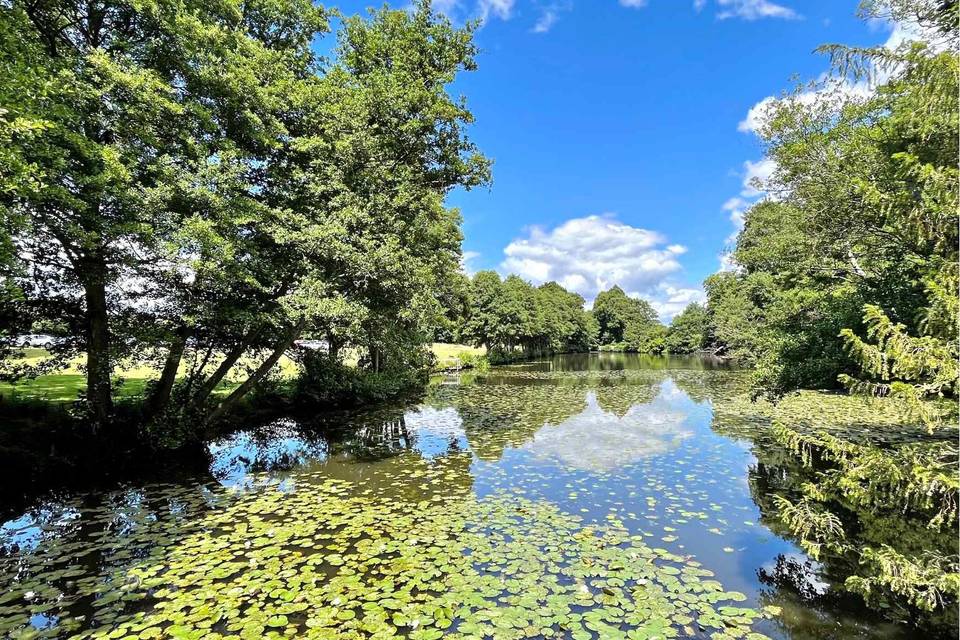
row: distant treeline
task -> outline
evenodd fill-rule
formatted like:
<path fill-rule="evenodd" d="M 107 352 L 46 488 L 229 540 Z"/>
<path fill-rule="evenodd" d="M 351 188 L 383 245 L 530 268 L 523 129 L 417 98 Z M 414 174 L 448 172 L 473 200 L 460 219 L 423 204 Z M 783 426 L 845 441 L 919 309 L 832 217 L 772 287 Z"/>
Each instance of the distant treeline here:
<path fill-rule="evenodd" d="M 494 271 L 480 271 L 467 283 L 461 315 L 452 325 L 444 338 L 486 347 L 493 362 L 506 361 L 557 353 L 583 352 L 593 349 L 650 353 L 690 353 L 706 348 L 710 342 L 709 320 L 705 307 L 692 303 L 667 326 L 661 323 L 650 302 L 629 296 L 617 286 L 598 295 L 591 310 L 586 310 L 584 298 L 552 281 L 536 287 L 514 274 L 503 279 Z"/>

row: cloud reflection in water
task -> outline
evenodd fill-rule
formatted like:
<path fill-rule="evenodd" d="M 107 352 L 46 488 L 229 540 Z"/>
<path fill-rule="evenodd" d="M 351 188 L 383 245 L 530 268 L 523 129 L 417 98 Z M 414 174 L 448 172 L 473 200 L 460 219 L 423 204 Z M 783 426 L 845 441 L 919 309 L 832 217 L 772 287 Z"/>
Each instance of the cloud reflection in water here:
<path fill-rule="evenodd" d="M 686 425 L 693 402 L 672 380 L 666 380 L 661 385 L 657 396 L 650 403 L 632 405 L 621 417 L 600 407 L 595 390 L 586 393 L 586 409 L 556 425 L 545 424 L 522 449 L 538 457 L 556 459 L 568 466 L 580 470 L 596 472 L 608 472 L 646 457 L 666 453 L 676 448 L 693 433 Z"/>

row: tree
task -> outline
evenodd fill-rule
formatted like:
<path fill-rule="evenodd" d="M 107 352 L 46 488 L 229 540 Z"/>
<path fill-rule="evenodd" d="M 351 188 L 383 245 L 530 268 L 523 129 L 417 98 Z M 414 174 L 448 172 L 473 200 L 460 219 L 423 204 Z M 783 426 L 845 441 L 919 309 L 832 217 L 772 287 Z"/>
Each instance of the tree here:
<path fill-rule="evenodd" d="M 588 351 L 596 341 L 596 325 L 591 314 L 584 310 L 585 301 L 581 295 L 568 291 L 556 282 L 548 282 L 537 288 L 538 306 L 543 310 L 545 350 L 555 353 L 578 352 Z"/>
<path fill-rule="evenodd" d="M 536 288 L 514 274 L 503 280 L 494 271 L 480 271 L 471 280 L 468 311 L 462 321 L 460 334 L 474 344 L 485 346 L 494 358 L 511 359 L 518 357 L 516 350 L 524 357 L 589 350 L 595 340 L 596 328 L 591 315 L 583 309 L 584 299 L 577 294 L 568 291 L 553 281 Z"/>
<path fill-rule="evenodd" d="M 502 282 L 499 275 L 493 271 L 481 271 L 476 273 L 470 283 L 468 301 L 468 310 L 462 322 L 461 335 L 475 344 L 490 350 L 500 345 L 501 336 L 499 326 L 498 310 L 503 304 Z"/>
<path fill-rule="evenodd" d="M 866 348 L 867 333 L 892 335 L 880 327 L 899 327 L 896 334 L 944 340 L 937 353 L 948 354 L 956 340 L 956 314 L 943 313 L 956 298 L 956 291 L 939 296 L 957 266 L 957 59 L 953 28 L 943 31 L 956 11 L 956 3 L 910 2 L 871 3 L 868 9 L 924 19 L 926 43 L 908 43 L 895 52 L 882 48 L 863 51 L 834 45 L 823 49 L 832 55 L 838 74 L 810 100 L 789 97 L 771 105 L 761 131 L 777 169 L 766 188 L 776 197 L 750 209 L 732 255 L 737 271 L 708 278 L 709 307 L 716 336 L 736 356 L 757 364 L 756 389 L 776 396 L 795 388 L 833 386 L 839 380 L 853 389 L 889 390 L 889 375 L 863 359 L 877 360 L 879 352 Z M 838 80 L 857 81 L 879 70 L 890 77 L 865 98 L 830 89 Z M 935 385 L 950 394 L 951 385 Z M 866 363 L 866 376 L 856 373 Z"/>
<path fill-rule="evenodd" d="M 797 488 L 774 497 L 779 519 L 810 553 L 854 554 L 858 570 L 844 585 L 875 605 L 909 611 L 955 610 L 960 584 L 955 535 L 958 496 L 956 431 L 960 349 L 958 342 L 958 259 L 958 193 L 960 150 L 960 61 L 957 49 L 958 3 L 929 0 L 880 0 L 864 4 L 867 17 L 917 21 L 921 41 L 905 43 L 896 50 L 829 46 L 836 73 L 827 86 L 883 78 L 866 97 L 826 89 L 772 104 L 761 130 L 777 169 L 767 187 L 776 198 L 751 208 L 733 254 L 736 271 L 713 275 L 705 282 L 712 331 L 733 355 L 756 363 L 757 391 L 776 396 L 800 387 L 846 386 L 851 392 L 903 399 L 939 438 L 909 440 L 873 432 L 869 437 L 824 429 L 809 419 L 775 421 L 773 439 L 796 454 L 812 475 Z M 939 549 L 911 543 L 907 534 L 916 526 L 947 542 Z M 896 536 L 880 537 L 875 533 L 891 526 L 903 527 Z M 868 510 L 870 519 L 850 520 L 849 510 Z"/>
<path fill-rule="evenodd" d="M 204 413 L 214 388 L 247 355 L 259 362 L 235 391 L 211 408 L 213 418 L 223 414 L 265 377 L 300 334 L 320 334 L 338 346 L 348 342 L 369 352 L 368 366 L 380 370 L 386 346 L 419 348 L 442 313 L 460 258 L 460 216 L 442 203 L 447 192 L 456 185 L 470 188 L 489 179 L 489 165 L 464 134 L 473 115 L 446 90 L 458 72 L 475 69 L 472 27 L 457 29 L 422 2 L 412 12 L 383 10 L 344 21 L 334 61 L 321 63 L 310 47 L 326 29 L 326 13 L 305 0 L 265 3 L 255 0 L 238 7 L 198 3 L 131 6 L 109 2 L 3 6 L 2 42 L 17 91 L 0 90 L 0 134 L 12 142 L 2 177 L 3 233 L 17 259 L 3 262 L 8 303 L 83 329 L 66 348 L 87 351 L 87 406 L 96 424 L 110 419 L 112 364 L 123 355 L 154 356 L 162 371 L 146 406 L 148 417 L 160 415 L 175 403 Z M 186 360 L 187 378 L 175 384 Z"/>
<path fill-rule="evenodd" d="M 34 6 L 15 2 L 0 9 L 20 37 L 4 39 L 5 55 L 35 75 L 22 81 L 33 100 L 4 102 L 5 121 L 42 123 L 25 135 L 12 135 L 13 148 L 20 167 L 31 167 L 39 179 L 28 183 L 4 180 L 4 224 L 17 241 L 22 272 L 14 275 L 28 300 L 77 315 L 82 332 L 75 344 L 86 352 L 87 405 L 95 424 L 107 421 L 111 410 L 111 375 L 114 362 L 127 344 L 111 330 L 120 314 L 134 315 L 151 298 L 151 288 L 170 267 L 161 261 L 158 249 L 181 225 L 173 207 L 154 206 L 155 199 L 173 179 L 203 181 L 196 171 L 232 170 L 230 159 L 244 156 L 248 162 L 262 156 L 284 130 L 273 110 L 278 84 L 289 78 L 278 54 L 285 49 L 292 61 L 306 50 L 315 33 L 325 28 L 325 14 L 306 1 L 283 4 L 287 22 L 284 34 L 259 29 L 269 7 L 253 2 L 238 13 L 233 7 L 200 3 L 135 6 L 108 2 L 58 2 Z"/>
<path fill-rule="evenodd" d="M 644 327 L 657 324 L 657 314 L 647 301 L 629 297 L 619 286 L 615 286 L 610 289 L 599 293 L 594 301 L 592 313 L 598 324 L 601 344 L 610 344 L 623 342 L 625 338 L 625 333 L 630 325 L 636 325 L 633 331 L 638 332 Z"/>
<path fill-rule="evenodd" d="M 682 312 L 673 318 L 666 339 L 666 350 L 671 353 L 692 353 L 702 350 L 708 345 L 710 338 L 710 322 L 707 310 L 704 306 L 698 303 L 690 303 Z"/>

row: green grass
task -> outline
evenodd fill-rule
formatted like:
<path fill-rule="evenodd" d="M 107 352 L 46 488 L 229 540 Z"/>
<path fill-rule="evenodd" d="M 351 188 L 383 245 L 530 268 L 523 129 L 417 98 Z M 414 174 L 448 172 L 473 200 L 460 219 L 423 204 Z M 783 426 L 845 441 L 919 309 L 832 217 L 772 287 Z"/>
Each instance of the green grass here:
<path fill-rule="evenodd" d="M 55 374 L 46 375 L 12 384 L 8 383 L 0 383 L 0 398 L 7 400 L 37 400 L 55 403 L 64 403 L 71 402 L 79 398 L 85 388 L 85 378 L 81 371 L 82 358 L 77 358 L 65 369 Z M 118 367 L 114 373 L 123 381 L 117 392 L 119 397 L 133 397 L 142 395 L 147 382 L 159 376 L 157 370 L 149 366 Z M 438 367 L 443 368 L 455 365 L 461 353 L 485 354 L 485 349 L 456 344 L 435 343 L 431 347 L 437 358 Z M 47 357 L 47 351 L 37 348 L 27 348 L 22 351 L 22 359 L 35 365 Z M 283 358 L 280 363 L 282 375 L 292 378 L 296 373 L 297 364 L 287 358 Z M 227 389 L 244 376 L 242 369 L 238 367 L 225 385 Z M 215 367 L 217 363 L 211 363 L 210 368 Z"/>
<path fill-rule="evenodd" d="M 482 355 L 486 354 L 486 349 L 482 347 L 473 347 L 461 344 L 433 343 L 431 348 L 437 359 L 437 367 L 441 369 L 453 366 L 459 363 L 460 354 L 467 353 L 474 355 Z"/>

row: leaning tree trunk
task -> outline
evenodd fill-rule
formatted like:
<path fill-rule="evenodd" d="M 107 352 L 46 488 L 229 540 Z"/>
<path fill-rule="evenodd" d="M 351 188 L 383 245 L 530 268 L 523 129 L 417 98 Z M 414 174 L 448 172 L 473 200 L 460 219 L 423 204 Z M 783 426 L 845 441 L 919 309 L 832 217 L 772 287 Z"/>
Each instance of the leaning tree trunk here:
<path fill-rule="evenodd" d="M 112 413 L 111 377 L 112 367 L 110 356 L 109 324 L 106 297 L 106 267 L 101 263 L 96 265 L 86 273 L 87 279 L 83 284 L 86 298 L 86 322 L 87 382 L 86 397 L 87 407 L 93 422 L 94 430 L 107 423 Z"/>
<path fill-rule="evenodd" d="M 198 407 L 202 405 L 216 388 L 219 383 L 224 379 L 234 365 L 242 356 L 246 350 L 249 341 L 247 337 L 243 337 L 227 354 L 218 367 L 193 395 L 190 401 L 193 405 Z M 198 375 L 203 375 L 201 371 Z"/>
<path fill-rule="evenodd" d="M 236 389 L 214 409 L 209 418 L 209 422 L 214 422 L 224 415 L 260 381 L 276 364 L 283 355 L 293 344 L 303 331 L 306 323 L 300 321 L 277 345 L 269 357 Z"/>
<path fill-rule="evenodd" d="M 189 335 L 189 331 L 185 328 L 178 331 L 172 340 L 164 366 L 159 379 L 146 403 L 146 414 L 148 418 L 153 418 L 165 410 L 170 398 Z"/>

